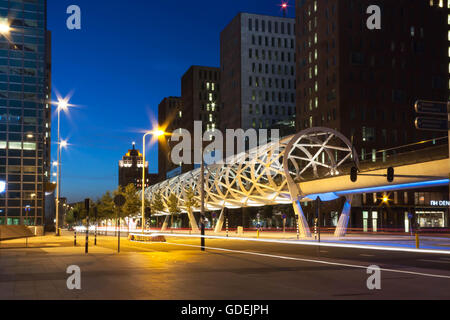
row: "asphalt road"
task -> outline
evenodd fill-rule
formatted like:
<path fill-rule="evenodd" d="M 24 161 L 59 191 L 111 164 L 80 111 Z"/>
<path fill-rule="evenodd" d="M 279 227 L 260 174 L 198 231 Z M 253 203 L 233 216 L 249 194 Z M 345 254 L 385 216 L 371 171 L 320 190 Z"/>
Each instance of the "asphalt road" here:
<path fill-rule="evenodd" d="M 316 299 L 450 299 L 450 255 L 367 250 L 348 248 L 319 248 L 308 246 L 228 240 L 206 240 L 207 252 L 200 252 L 199 239 L 186 239 L 168 238 L 168 243 L 132 243 L 122 239 L 120 255 L 116 253 L 117 239 L 99 237 L 97 247 L 90 246 L 90 255 L 84 255 L 84 238 L 79 238 L 79 245 L 75 249 L 70 236 L 56 240 L 48 240 L 43 243 L 31 243 L 29 249 L 3 244 L 0 250 L 0 299 L 179 299 L 212 300 L 270 299 L 281 300 Z M 76 292 L 67 290 L 65 268 L 73 264 L 80 266 L 82 273 L 82 290 Z M 381 290 L 369 290 L 367 286 L 367 267 L 374 265 L 381 267 Z"/>

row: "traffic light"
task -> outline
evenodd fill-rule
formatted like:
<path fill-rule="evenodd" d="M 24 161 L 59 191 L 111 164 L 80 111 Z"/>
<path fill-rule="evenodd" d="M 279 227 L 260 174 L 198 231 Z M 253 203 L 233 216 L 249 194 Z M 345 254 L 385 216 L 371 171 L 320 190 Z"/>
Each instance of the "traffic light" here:
<path fill-rule="evenodd" d="M 395 180 L 394 179 L 395 172 L 393 167 L 389 167 L 387 171 L 387 180 L 390 184 L 391 183 Z"/>
<path fill-rule="evenodd" d="M 352 182 L 356 182 L 358 177 L 358 169 L 356 167 L 352 167 L 351 170 L 351 180 Z"/>

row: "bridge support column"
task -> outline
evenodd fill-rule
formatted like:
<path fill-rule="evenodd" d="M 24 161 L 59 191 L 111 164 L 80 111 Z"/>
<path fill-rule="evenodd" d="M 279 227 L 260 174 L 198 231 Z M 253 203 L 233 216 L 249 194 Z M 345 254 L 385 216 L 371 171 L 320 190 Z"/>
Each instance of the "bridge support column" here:
<path fill-rule="evenodd" d="M 343 237 L 346 235 L 351 211 L 351 204 L 353 199 L 353 195 L 350 195 L 346 197 L 346 201 L 343 208 L 342 213 L 339 220 L 334 236 L 337 237 Z"/>
<path fill-rule="evenodd" d="M 293 205 L 297 220 L 300 236 L 302 238 L 310 238 L 311 234 L 308 223 L 305 217 L 299 200 L 293 202 Z"/>
<path fill-rule="evenodd" d="M 220 233 L 222 230 L 224 222 L 225 214 L 225 208 L 226 207 L 222 208 L 221 213 L 217 222 L 214 233 Z"/>
<path fill-rule="evenodd" d="M 194 232 L 200 232 L 200 231 L 197 224 L 195 217 L 192 211 L 193 210 L 188 210 L 188 217 L 190 222 L 191 230 Z"/>
<path fill-rule="evenodd" d="M 163 232 L 167 230 L 169 219 L 170 216 L 168 215 L 166 216 L 161 229 L 161 232 Z"/>

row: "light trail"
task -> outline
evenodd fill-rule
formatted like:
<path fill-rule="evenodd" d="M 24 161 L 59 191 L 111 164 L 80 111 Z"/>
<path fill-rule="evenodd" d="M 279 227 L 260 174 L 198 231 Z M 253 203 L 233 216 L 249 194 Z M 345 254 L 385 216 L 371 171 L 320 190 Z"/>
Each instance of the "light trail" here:
<path fill-rule="evenodd" d="M 298 258 L 276 255 L 245 251 L 227 249 L 221 248 L 209 247 L 205 247 L 206 249 L 211 250 L 228 252 L 233 253 L 245 254 L 265 257 L 296 261 L 306 262 L 320 264 L 330 265 L 361 269 L 367 270 L 371 266 L 366 266 L 347 264 L 318 260 Z M 447 279 L 450 279 L 450 276 L 432 274 L 419 272 L 398 270 L 394 269 L 380 268 L 380 271 L 407 274 L 427 277 Z M 184 246 L 190 247 L 201 248 L 201 246 L 184 244 L 166 243 L 167 245 Z M 142 243 L 147 243 L 145 242 L 139 242 Z"/>
<path fill-rule="evenodd" d="M 403 252 L 414 253 L 437 254 L 441 254 L 450 255 L 450 250 L 443 250 L 421 249 L 408 248 L 392 247 L 385 247 L 369 245 L 344 244 L 323 242 L 301 241 L 284 240 L 266 239 L 244 238 L 235 237 L 213 236 L 209 236 L 205 235 L 204 238 L 207 239 L 226 240 L 249 241 L 267 243 L 287 244 L 294 245 L 317 246 L 324 247 L 347 248 L 362 249 L 382 251 L 386 251 Z M 139 237 L 150 237 L 161 236 L 170 237 L 193 238 L 201 238 L 202 236 L 198 235 L 176 234 L 159 233 L 147 234 L 132 233 L 129 235 Z"/>

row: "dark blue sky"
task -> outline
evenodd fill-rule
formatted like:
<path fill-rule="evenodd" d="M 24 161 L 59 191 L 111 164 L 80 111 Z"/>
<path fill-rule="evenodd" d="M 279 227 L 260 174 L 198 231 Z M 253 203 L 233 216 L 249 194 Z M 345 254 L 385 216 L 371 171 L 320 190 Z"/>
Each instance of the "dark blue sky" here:
<path fill-rule="evenodd" d="M 247 12 L 274 15 L 281 15 L 280 0 L 195 0 L 191 1 L 181 0 L 48 0 L 48 28 L 53 32 L 52 47 L 52 88 L 64 96 L 73 91 L 72 103 L 80 106 L 70 110 L 70 117 L 62 116 L 61 131 L 62 138 L 68 138 L 71 145 L 68 150 L 63 152 L 62 165 L 62 196 L 68 197 L 70 201 L 78 201 L 88 197 L 95 199 L 108 190 L 116 190 L 118 182 L 118 162 L 135 140 L 140 150 L 143 136 L 138 132 L 151 127 L 151 117 L 157 118 L 157 105 L 165 96 L 180 96 L 180 78 L 191 65 L 219 66 L 219 33 L 238 12 Z M 67 7 L 73 4 L 80 6 L 82 13 L 82 28 L 79 32 L 66 29 Z M 157 146 L 152 146 L 148 153 L 151 172 L 157 173 Z M 56 141 L 57 118 L 53 117 L 53 140 Z M 290 0 L 290 16 L 294 16 L 294 0 Z M 56 145 L 53 144 L 53 160 L 56 160 Z"/>

